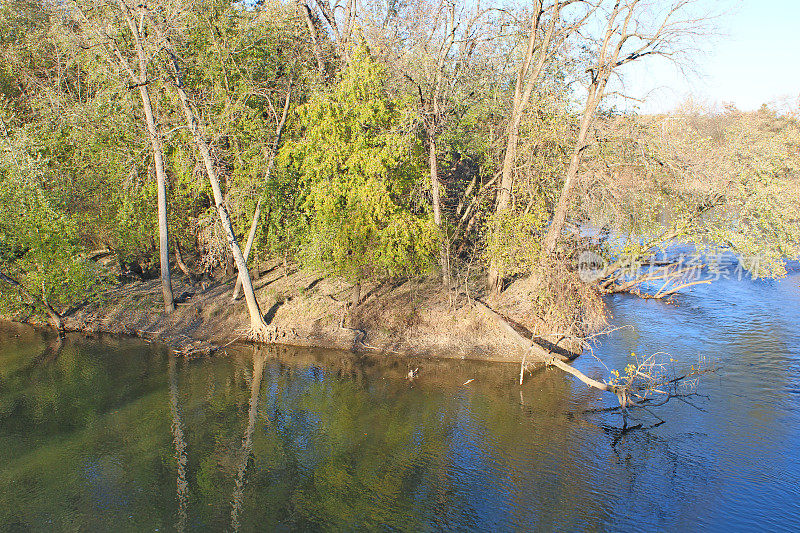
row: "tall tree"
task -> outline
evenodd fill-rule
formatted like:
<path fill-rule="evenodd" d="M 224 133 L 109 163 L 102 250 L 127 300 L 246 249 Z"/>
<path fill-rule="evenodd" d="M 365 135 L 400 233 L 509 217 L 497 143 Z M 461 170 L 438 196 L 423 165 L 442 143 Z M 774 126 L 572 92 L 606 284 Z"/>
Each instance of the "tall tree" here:
<path fill-rule="evenodd" d="M 651 56 L 661 56 L 674 60 L 688 48 L 687 39 L 703 32 L 708 19 L 692 15 L 691 8 L 698 0 L 682 0 L 656 4 L 639 0 L 615 0 L 609 10 L 602 10 L 601 33 L 593 37 L 589 35 L 585 46 L 590 50 L 590 56 L 594 58 L 587 70 L 589 81 L 578 133 L 552 220 L 543 240 L 542 253 L 552 254 L 564 228 L 567 213 L 577 181 L 583 153 L 589 145 L 588 137 L 599 106 L 605 95 L 607 85 L 612 76 L 624 65 Z"/>
<path fill-rule="evenodd" d="M 241 279 L 254 336 L 258 338 L 268 338 L 267 328 L 256 297 L 245 259 L 238 242 L 231 219 L 225 204 L 217 173 L 203 126 L 199 119 L 183 81 L 183 77 L 178 60 L 168 38 L 163 37 L 163 42 L 170 56 L 172 68 L 173 85 L 185 117 L 186 124 L 190 131 L 203 161 L 206 173 L 213 191 L 214 200 L 219 217 L 227 237 L 229 246 Z"/>
<path fill-rule="evenodd" d="M 438 161 L 440 148 L 438 140 L 444 128 L 444 122 L 451 107 L 456 88 L 462 84 L 464 74 L 468 67 L 468 62 L 476 48 L 480 39 L 477 33 L 478 22 L 486 12 L 478 1 L 475 6 L 464 8 L 451 1 L 442 0 L 431 5 L 424 1 L 418 2 L 404 15 L 408 25 L 405 33 L 412 35 L 414 41 L 409 49 L 404 47 L 404 56 L 413 58 L 402 67 L 405 78 L 414 84 L 418 93 L 420 110 L 428 147 L 428 162 L 433 216 L 441 237 L 439 260 L 444 286 L 450 286 L 450 253 L 443 210 L 442 186 Z"/>
<path fill-rule="evenodd" d="M 494 211 L 495 218 L 502 218 L 511 207 L 512 191 L 514 183 L 514 170 L 516 166 L 520 125 L 531 100 L 534 89 L 541 80 L 547 62 L 550 58 L 554 48 L 558 48 L 569 36 L 573 30 L 581 27 L 595 10 L 589 3 L 572 0 L 559 0 L 549 3 L 542 0 L 536 0 L 533 5 L 528 19 L 525 52 L 518 66 L 511 111 L 507 126 L 500 184 Z M 496 292 L 500 291 L 504 275 L 497 259 L 492 257 L 488 277 L 489 286 Z M 571 21 L 563 23 L 562 12 L 571 4 L 584 4 L 588 9 Z M 492 223 L 496 228 L 500 221 L 496 220 Z"/>
<path fill-rule="evenodd" d="M 83 30 L 82 34 L 90 40 L 89 46 L 94 45 L 101 47 L 109 64 L 127 80 L 131 89 L 138 89 L 141 98 L 144 114 L 144 120 L 149 134 L 157 184 L 157 202 L 159 235 L 160 267 L 164 308 L 169 314 L 175 309 L 169 260 L 169 236 L 167 220 L 167 212 L 166 173 L 164 163 L 162 135 L 153 110 L 149 87 L 153 80 L 147 73 L 153 56 L 152 43 L 148 42 L 144 24 L 148 20 L 145 16 L 148 2 L 140 2 L 134 6 L 128 4 L 128 0 L 116 0 L 117 13 L 108 9 L 109 4 L 94 0 L 90 2 L 71 2 Z M 130 32 L 131 46 L 125 46 L 129 41 L 121 28 L 114 26 L 118 16 Z M 138 65 L 138 70 L 132 64 Z"/>
<path fill-rule="evenodd" d="M 264 178 L 265 183 L 269 182 L 277 152 L 280 146 L 281 140 L 288 115 L 291 101 L 292 89 L 291 79 L 286 94 L 283 109 L 280 117 L 277 121 L 274 141 L 267 156 L 267 166 Z M 249 259 L 261 215 L 263 196 L 260 196 L 255 208 L 244 252 L 245 263 Z M 242 283 L 241 272 L 237 277 L 237 281 L 232 296 L 233 301 L 238 299 Z"/>

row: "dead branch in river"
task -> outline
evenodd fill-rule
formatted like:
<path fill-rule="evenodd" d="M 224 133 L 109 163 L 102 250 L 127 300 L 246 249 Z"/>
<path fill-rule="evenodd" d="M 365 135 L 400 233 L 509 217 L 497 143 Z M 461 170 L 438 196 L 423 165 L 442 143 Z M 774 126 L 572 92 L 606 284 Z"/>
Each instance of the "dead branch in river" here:
<path fill-rule="evenodd" d="M 475 305 L 487 315 L 495 320 L 525 351 L 520 373 L 520 385 L 522 384 L 525 366 L 529 356 L 533 356 L 533 362 L 543 363 L 547 366 L 553 366 L 573 376 L 588 386 L 615 395 L 623 412 L 623 416 L 627 417 L 627 409 L 634 407 L 653 407 L 652 399 L 658 395 L 663 401 L 660 405 L 672 399 L 682 397 L 680 387 L 707 372 L 712 372 L 717 369 L 704 360 L 699 361 L 697 366 L 693 365 L 690 370 L 679 375 L 674 375 L 667 371 L 667 364 L 658 360 L 657 356 L 666 354 L 656 353 L 644 359 L 628 365 L 622 375 L 617 371 L 611 371 L 614 377 L 606 381 L 601 381 L 588 376 L 568 363 L 571 358 L 562 352 L 546 348 L 535 341 L 524 336 L 505 318 L 482 302 L 475 300 Z"/>
<path fill-rule="evenodd" d="M 624 281 L 622 281 L 622 272 L 616 273 L 600 283 L 600 289 L 603 293 L 608 294 L 627 292 L 646 299 L 662 299 L 670 296 L 685 288 L 700 284 L 710 284 L 712 279 L 698 279 L 697 276 L 704 265 L 697 265 L 682 267 L 676 263 L 671 263 Z M 641 290 L 643 283 L 663 281 L 655 293 L 647 293 Z"/>

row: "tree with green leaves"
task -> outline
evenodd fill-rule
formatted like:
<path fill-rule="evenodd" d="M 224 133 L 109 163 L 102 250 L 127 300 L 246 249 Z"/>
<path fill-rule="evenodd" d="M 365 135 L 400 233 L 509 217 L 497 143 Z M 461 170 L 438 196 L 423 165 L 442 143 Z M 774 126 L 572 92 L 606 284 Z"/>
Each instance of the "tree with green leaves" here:
<path fill-rule="evenodd" d="M 167 199 L 163 144 L 159 123 L 154 113 L 149 86 L 153 81 L 150 63 L 157 52 L 157 45 L 148 38 L 144 28 L 146 5 L 130 6 L 126 0 L 118 0 L 113 8 L 105 2 L 86 2 L 86 6 L 73 1 L 74 12 L 81 27 L 81 36 L 88 39 L 87 47 L 98 46 L 102 49 L 112 69 L 120 73 L 131 88 L 139 90 L 154 162 L 157 186 L 157 204 L 161 279 L 165 312 L 174 312 L 175 307 L 171 283 L 167 213 Z"/>
<path fill-rule="evenodd" d="M 303 210 L 308 222 L 303 248 L 305 257 L 332 274 L 341 275 L 354 282 L 354 302 L 359 302 L 360 280 L 398 275 L 411 275 L 428 271 L 436 250 L 437 233 L 428 209 L 417 197 L 417 191 L 424 179 L 422 146 L 407 123 L 403 107 L 387 95 L 385 70 L 376 62 L 365 45 L 361 44 L 351 50 L 349 64 L 332 90 L 318 94 L 297 109 L 292 139 L 287 141 L 279 155 L 279 163 L 297 179 L 298 187 L 305 191 Z"/>
<path fill-rule="evenodd" d="M 46 4 L 21 0 L 2 4 L 0 8 L 0 106 L 0 226 L 0 306 L 5 314 L 45 315 L 53 326 L 61 329 L 63 313 L 99 288 L 103 273 L 86 259 L 86 220 L 95 220 L 98 214 L 88 207 L 85 181 L 72 179 L 70 169 L 57 164 L 70 150 L 69 134 L 61 117 L 63 110 L 76 100 L 76 93 L 81 92 L 80 75 L 72 56 L 58 49 L 52 37 L 51 13 Z"/>
<path fill-rule="evenodd" d="M 78 221 L 59 208 L 60 199 L 42 185 L 46 180 L 42 165 L 20 149 L 10 156 L 15 160 L 14 169 L 4 172 L 0 169 L 0 202 L 4 213 L 0 220 L 0 308 L 7 312 L 20 312 L 27 308 L 30 314 L 45 314 L 55 329 L 63 329 L 62 316 L 69 307 L 78 303 L 102 286 L 98 283 L 105 277 L 97 266 L 86 259 L 81 241 Z M 8 136 L 5 143 L 9 150 L 16 150 Z"/>

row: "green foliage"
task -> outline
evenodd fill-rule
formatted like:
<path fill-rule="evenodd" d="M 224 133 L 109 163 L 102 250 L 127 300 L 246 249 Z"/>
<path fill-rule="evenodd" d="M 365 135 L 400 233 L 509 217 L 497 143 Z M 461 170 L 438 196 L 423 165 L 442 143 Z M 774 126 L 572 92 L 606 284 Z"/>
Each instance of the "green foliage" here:
<path fill-rule="evenodd" d="M 425 176 L 421 163 L 423 156 L 420 144 L 404 125 L 403 109 L 386 94 L 384 70 L 370 55 L 366 47 L 362 45 L 353 50 L 350 64 L 332 91 L 317 95 L 298 108 L 294 139 L 286 143 L 280 153 L 280 163 L 298 179 L 299 186 L 307 191 L 303 206 L 309 225 L 304 241 L 304 252 L 308 258 L 332 272 L 355 279 L 424 272 L 429 268 L 436 245 L 436 233 L 430 215 L 415 202 L 414 192 Z"/>
<path fill-rule="evenodd" d="M 506 275 L 511 276 L 530 272 L 539 262 L 541 230 L 546 220 L 546 212 L 542 209 L 532 209 L 527 212 L 520 213 L 510 210 L 494 213 L 488 219 L 485 240 L 485 249 L 484 254 L 488 261 L 495 260 L 497 265 Z"/>
<path fill-rule="evenodd" d="M 5 215 L 0 222 L 0 270 L 20 285 L 13 285 L 6 280 L 0 293 L 0 305 L 7 311 L 16 311 L 27 305 L 34 305 L 41 312 L 40 303 L 47 303 L 58 310 L 74 304 L 99 287 L 98 282 L 104 277 L 100 270 L 80 255 L 83 250 L 77 237 L 78 229 L 75 222 L 54 208 L 41 189 L 30 183 L 14 182 L 6 178 L 0 181 L 0 205 L 4 205 Z"/>
<path fill-rule="evenodd" d="M 258 260 L 266 255 L 292 253 L 297 249 L 297 193 L 294 182 L 283 178 L 273 167 L 269 181 L 264 183 L 270 154 L 274 143 L 276 128 L 287 92 L 291 93 L 292 104 L 303 100 L 310 87 L 316 83 L 313 56 L 303 40 L 296 37 L 305 31 L 292 4 L 265 2 L 247 9 L 233 3 L 219 0 L 205 0 L 193 4 L 186 12 L 186 24 L 176 42 L 187 84 L 193 94 L 204 97 L 194 99 L 212 143 L 212 154 L 217 163 L 228 210 L 239 235 L 247 236 L 256 203 L 262 197 L 262 218 L 257 231 L 253 252 Z M 169 222 L 186 250 L 197 244 L 201 263 L 209 267 L 222 263 L 229 253 L 222 232 L 215 231 L 216 212 L 207 208 L 213 203 L 207 180 L 197 178 L 197 158 L 193 140 L 184 132 L 173 137 L 167 148 L 174 182 L 171 204 L 176 215 Z M 171 107 L 179 107 L 174 100 Z"/>
<path fill-rule="evenodd" d="M 320 74 L 308 28 L 293 3 L 266 1 L 246 5 L 219 0 L 199 0 L 189 3 L 142 4 L 152 18 L 142 17 L 150 92 L 163 143 L 168 175 L 168 218 L 172 242 L 180 244 L 187 262 L 209 270 L 228 263 L 230 253 L 179 106 L 165 79 L 165 60 L 156 25 L 166 28 L 206 132 L 236 233 L 244 240 L 259 199 L 261 212 L 253 253 L 257 262 L 273 255 L 305 261 L 352 280 L 422 274 L 433 268 L 441 239 L 446 239 L 451 271 L 474 270 L 470 258 L 495 263 L 507 276 L 522 277 L 536 273 L 541 235 L 556 204 L 579 124 L 571 82 L 585 71 L 587 57 L 567 47 L 551 53 L 520 123 L 510 210 L 493 217 L 497 180 L 507 143 L 517 64 L 525 44 L 524 31 L 494 33 L 490 19 L 457 22 L 456 41 L 446 58 L 436 56 L 448 38 L 438 14 L 399 4 L 391 19 L 392 31 L 366 30 L 374 55 L 363 44 L 344 54 L 332 31 L 316 34 L 325 73 Z M 1 208 L 16 219 L 3 222 L 3 269 L 21 279 L 25 291 L 63 306 L 75 300 L 97 277 L 75 259 L 83 250 L 109 246 L 122 259 L 154 266 L 157 247 L 155 191 L 151 150 L 138 92 L 106 53 L 91 25 L 97 23 L 120 47 L 120 52 L 134 67 L 138 65 L 129 30 L 116 3 L 81 0 L 75 3 L 10 0 L 0 5 L 0 141 Z M 757 275 L 780 276 L 784 259 L 800 254 L 797 118 L 764 107 L 756 113 L 683 109 L 667 119 L 601 112 L 585 150 L 569 215 L 571 222 L 605 229 L 601 252 L 608 257 L 641 256 L 676 241 L 709 251 L 731 250 L 760 260 L 748 262 Z M 429 167 L 419 135 L 436 136 L 443 227 L 431 222 Z M 291 103 L 284 144 L 267 180 L 266 173 L 286 93 Z M 575 290 L 575 306 L 590 300 Z M 545 287 L 537 293 L 564 291 L 558 287 Z M 91 24 L 76 13 L 80 5 Z M 535 300 L 548 307 L 548 295 Z"/>

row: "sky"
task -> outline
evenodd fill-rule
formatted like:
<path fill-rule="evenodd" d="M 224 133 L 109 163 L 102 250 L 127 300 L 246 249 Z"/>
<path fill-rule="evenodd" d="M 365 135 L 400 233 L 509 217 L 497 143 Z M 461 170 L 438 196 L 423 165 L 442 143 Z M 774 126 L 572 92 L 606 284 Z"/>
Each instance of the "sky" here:
<path fill-rule="evenodd" d="M 723 103 L 732 103 L 742 111 L 757 110 L 762 104 L 788 97 L 796 106 L 800 97 L 800 0 L 701 0 L 700 5 L 720 14 L 715 23 L 719 35 L 704 39 L 699 45 L 706 52 L 698 56 L 693 67 L 694 73 L 682 73 L 662 60 L 642 61 L 625 72 L 625 92 L 646 100 L 642 103 L 629 101 L 624 107 L 633 107 L 644 113 L 670 111 L 691 96 L 695 102 L 721 107 Z"/>

